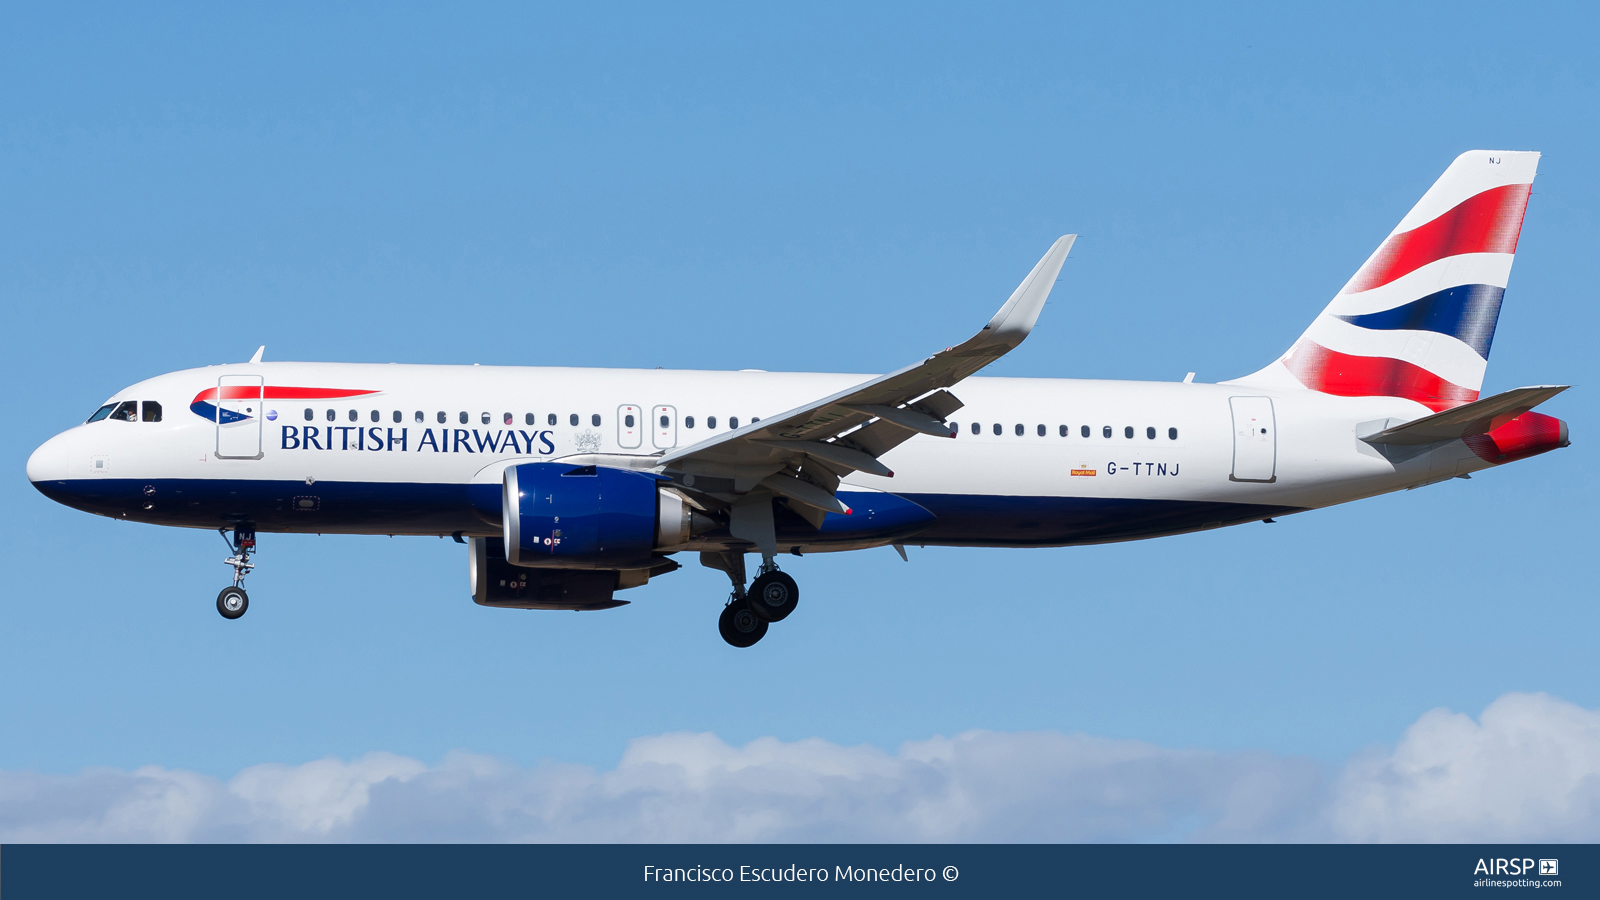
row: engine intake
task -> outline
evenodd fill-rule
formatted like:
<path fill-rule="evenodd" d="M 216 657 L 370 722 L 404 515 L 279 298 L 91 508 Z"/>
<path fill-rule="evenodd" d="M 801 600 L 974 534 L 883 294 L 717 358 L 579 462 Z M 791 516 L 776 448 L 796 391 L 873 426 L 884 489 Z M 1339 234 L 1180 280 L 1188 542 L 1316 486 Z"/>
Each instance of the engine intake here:
<path fill-rule="evenodd" d="M 675 548 L 689 541 L 697 518 L 679 495 L 659 488 L 664 479 L 649 473 L 599 466 L 580 466 L 558 463 L 531 463 L 507 468 L 504 475 L 502 509 L 503 537 L 507 561 L 512 565 L 540 568 L 584 568 L 619 569 L 651 566 L 653 551 Z"/>

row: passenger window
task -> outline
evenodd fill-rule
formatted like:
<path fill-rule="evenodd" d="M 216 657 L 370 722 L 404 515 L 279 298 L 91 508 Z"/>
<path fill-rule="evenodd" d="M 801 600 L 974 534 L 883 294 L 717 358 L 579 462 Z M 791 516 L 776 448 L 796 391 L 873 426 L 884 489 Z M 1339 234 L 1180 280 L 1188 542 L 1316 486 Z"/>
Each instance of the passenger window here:
<path fill-rule="evenodd" d="M 1113 430 L 1111 426 L 1107 425 L 1102 428 L 1103 437 L 1108 439 L 1112 437 Z"/>
<path fill-rule="evenodd" d="M 392 415 L 392 419 L 394 423 L 398 424 L 402 422 L 403 418 L 402 412 L 398 410 L 394 410 Z"/>
<path fill-rule="evenodd" d="M 356 410 L 350 409 L 347 416 L 348 420 L 353 422 L 358 421 L 358 414 Z"/>
<path fill-rule="evenodd" d="M 579 418 L 578 414 L 570 414 L 569 418 L 569 422 L 570 426 L 576 427 L 579 423 Z"/>
<path fill-rule="evenodd" d="M 729 428 L 735 430 L 739 428 L 739 421 L 737 417 L 730 417 L 729 422 Z"/>
<path fill-rule="evenodd" d="M 684 420 L 685 427 L 692 430 L 695 426 L 695 420 L 694 416 L 687 416 Z"/>
<path fill-rule="evenodd" d="M 159 402 L 152 401 L 143 401 L 142 408 L 142 421 L 149 422 L 162 422 L 162 408 Z"/>
<path fill-rule="evenodd" d="M 670 425 L 670 418 L 666 415 L 662 415 L 659 420 L 661 429 L 667 429 Z"/>
<path fill-rule="evenodd" d="M 1168 428 L 1168 436 L 1170 440 L 1176 440 L 1178 436 L 1178 430 L 1174 427 Z"/>
<path fill-rule="evenodd" d="M 459 424 L 468 424 L 470 420 L 469 414 L 465 411 L 460 411 L 458 414 L 458 420 Z"/>
<path fill-rule="evenodd" d="M 624 418 L 625 427 L 629 428 L 633 428 L 635 424 L 635 418 L 632 414 L 628 414 Z M 663 416 L 663 427 L 665 427 L 665 419 Z"/>
<path fill-rule="evenodd" d="M 1063 424 L 1059 426 L 1059 435 L 1064 438 L 1068 436 L 1069 432 L 1069 427 Z"/>
<path fill-rule="evenodd" d="M 423 411 L 417 410 L 414 414 L 414 421 L 417 423 L 421 423 L 425 422 L 425 415 Z"/>
<path fill-rule="evenodd" d="M 312 408 L 306 408 L 304 411 L 304 419 L 307 421 L 312 421 L 314 418 L 314 414 Z"/>
<path fill-rule="evenodd" d="M 547 415 L 547 423 L 549 426 L 553 426 L 557 425 L 558 420 L 556 414 L 551 413 Z"/>
<path fill-rule="evenodd" d="M 1024 434 L 1025 430 L 1024 426 L 1019 423 L 1014 426 L 1014 432 L 1016 436 L 1021 436 Z"/>
<path fill-rule="evenodd" d="M 336 411 L 330 408 L 331 409 L 326 410 L 326 420 L 331 422 L 336 420 Z"/>
<path fill-rule="evenodd" d="M 508 425 L 512 425 L 514 421 L 514 418 L 512 414 L 506 411 L 503 415 L 503 424 Z"/>
<path fill-rule="evenodd" d="M 981 427 L 979 423 L 973 422 L 970 427 L 971 433 L 975 435 L 981 434 Z"/>
<path fill-rule="evenodd" d="M 707 425 L 708 429 L 716 429 L 717 425 L 717 420 L 715 416 L 707 416 Z"/>
<path fill-rule="evenodd" d="M 536 420 L 534 414 L 530 413 L 526 413 L 524 418 L 525 424 L 529 426 L 533 426 Z"/>
<path fill-rule="evenodd" d="M 1134 438 L 1134 428 L 1131 426 L 1126 426 L 1124 430 L 1125 438 L 1130 439 Z"/>
<path fill-rule="evenodd" d="M 1091 435 L 1091 428 L 1087 425 L 1083 425 L 1080 429 L 1080 433 L 1083 438 L 1089 438 Z"/>
<path fill-rule="evenodd" d="M 999 436 L 1003 434 L 1003 428 L 1001 424 L 995 423 L 993 426 L 993 431 L 994 435 Z"/>
<path fill-rule="evenodd" d="M 439 424 L 445 424 L 447 421 L 447 414 L 443 411 L 438 411 L 436 414 L 436 419 Z"/>
<path fill-rule="evenodd" d="M 760 421 L 760 417 L 752 417 L 751 422 L 752 424 L 757 423 Z"/>
<path fill-rule="evenodd" d="M 1046 426 L 1042 424 L 1038 424 L 1036 430 L 1038 436 L 1045 436 L 1047 432 Z"/>
<path fill-rule="evenodd" d="M 591 423 L 592 427 L 600 427 L 602 422 L 601 416 L 598 414 L 591 414 Z"/>
<path fill-rule="evenodd" d="M 111 412 L 115 408 L 115 404 L 108 404 L 97 409 L 93 415 L 87 420 L 86 424 L 102 420 L 106 418 Z"/>
<path fill-rule="evenodd" d="M 1153 427 L 1147 427 L 1146 431 L 1147 439 L 1155 440 L 1156 436 L 1156 429 Z"/>
<path fill-rule="evenodd" d="M 380 413 L 376 410 L 372 410 L 370 413 L 370 420 L 373 422 L 377 422 L 381 421 Z"/>

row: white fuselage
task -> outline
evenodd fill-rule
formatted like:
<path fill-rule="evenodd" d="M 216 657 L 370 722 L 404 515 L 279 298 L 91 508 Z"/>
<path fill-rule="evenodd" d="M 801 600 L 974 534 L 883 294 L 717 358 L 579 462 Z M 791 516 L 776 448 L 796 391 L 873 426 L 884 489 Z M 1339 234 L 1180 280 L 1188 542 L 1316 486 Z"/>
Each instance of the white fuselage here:
<path fill-rule="evenodd" d="M 110 401 L 155 401 L 162 407 L 161 422 L 104 419 L 67 430 L 40 447 L 27 464 L 30 479 L 61 502 L 119 518 L 214 529 L 248 518 L 261 529 L 328 533 L 499 534 L 499 526 L 460 498 L 470 485 L 497 490 L 506 465 L 583 454 L 651 454 L 688 445 L 860 383 L 870 377 L 856 374 L 296 363 L 280 362 L 215 366 L 163 375 L 132 385 Z M 1378 420 L 1411 420 L 1431 411 L 1400 398 L 1350 398 L 1222 384 L 972 377 L 955 390 L 966 406 L 949 416 L 956 438 L 915 437 L 883 456 L 895 477 L 852 473 L 842 489 L 892 492 L 928 507 L 941 521 L 912 543 L 976 545 L 1061 545 L 1169 534 L 1315 508 L 1448 478 L 1490 466 L 1459 440 L 1396 463 L 1357 438 L 1359 428 Z M 214 412 L 190 410 L 196 399 L 234 376 L 261 376 L 269 398 L 243 421 L 217 424 Z M 1267 398 L 1267 432 L 1248 434 L 1236 417 L 1238 397 Z M 332 400 L 272 397 L 285 387 L 371 392 Z M 1237 478 L 1240 452 L 1252 456 L 1255 470 Z"/>

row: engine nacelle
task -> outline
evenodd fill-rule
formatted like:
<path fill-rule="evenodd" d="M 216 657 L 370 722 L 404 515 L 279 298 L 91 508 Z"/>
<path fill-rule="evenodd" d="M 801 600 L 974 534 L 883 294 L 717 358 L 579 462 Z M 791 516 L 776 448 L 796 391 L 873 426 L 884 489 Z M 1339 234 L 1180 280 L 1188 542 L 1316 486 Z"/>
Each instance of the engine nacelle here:
<path fill-rule="evenodd" d="M 580 466 L 558 463 L 530 463 L 506 468 L 504 475 L 502 507 L 503 537 L 507 562 L 523 567 L 621 569 L 651 566 L 652 551 L 675 548 L 689 541 L 694 514 L 678 495 L 658 487 L 664 479 L 648 473 L 600 466 Z"/>
<path fill-rule="evenodd" d="M 532 569 L 512 565 L 506 560 L 501 538 L 475 537 L 469 541 L 469 574 L 473 599 L 478 604 L 491 607 L 558 610 L 600 610 L 626 605 L 629 601 L 614 599 L 614 591 L 630 585 L 623 584 L 620 576 L 637 573 L 587 569 L 576 570 Z"/>

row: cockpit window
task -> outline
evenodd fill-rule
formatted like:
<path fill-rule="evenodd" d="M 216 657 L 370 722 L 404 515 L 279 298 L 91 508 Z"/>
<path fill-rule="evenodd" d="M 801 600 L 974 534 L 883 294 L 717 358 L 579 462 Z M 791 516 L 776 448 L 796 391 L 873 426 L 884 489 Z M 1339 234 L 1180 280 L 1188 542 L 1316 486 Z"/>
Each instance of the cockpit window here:
<path fill-rule="evenodd" d="M 116 406 L 116 404 L 108 404 L 101 407 L 87 420 L 86 424 L 102 420 L 106 418 Z"/>
<path fill-rule="evenodd" d="M 112 420 L 134 422 L 138 419 L 137 401 L 122 401 L 108 417 Z"/>
<path fill-rule="evenodd" d="M 143 401 L 142 406 L 142 421 L 147 422 L 162 422 L 162 408 L 159 402 L 152 401 Z"/>

